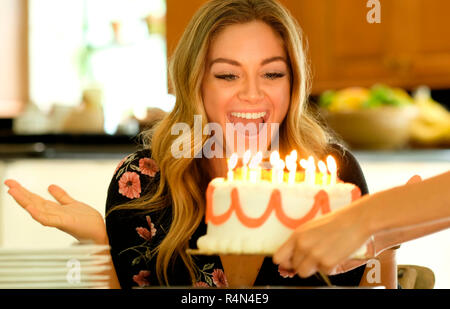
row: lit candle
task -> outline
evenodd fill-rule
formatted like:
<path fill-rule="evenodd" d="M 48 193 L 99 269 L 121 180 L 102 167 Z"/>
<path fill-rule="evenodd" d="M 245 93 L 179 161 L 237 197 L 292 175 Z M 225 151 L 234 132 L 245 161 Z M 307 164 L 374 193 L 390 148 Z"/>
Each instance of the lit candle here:
<path fill-rule="evenodd" d="M 263 155 L 261 151 L 259 151 L 256 155 L 258 161 L 256 169 L 257 171 L 257 175 L 259 182 L 262 178 L 262 169 L 260 165 L 261 161 L 262 163 Z"/>
<path fill-rule="evenodd" d="M 307 180 L 306 176 L 306 172 L 308 167 L 308 161 L 304 159 L 301 159 L 300 161 L 300 165 L 305 171 L 305 173 L 303 181 L 306 181 Z"/>
<path fill-rule="evenodd" d="M 234 174 L 233 170 L 235 167 L 237 163 L 238 157 L 236 153 L 233 153 L 230 158 L 230 159 L 227 160 L 228 166 L 227 180 L 229 181 L 233 181 L 234 177 Z"/>
<path fill-rule="evenodd" d="M 279 172 L 280 174 L 279 165 L 280 157 L 278 151 L 275 151 L 271 153 L 270 158 L 270 162 L 272 167 L 271 172 L 272 183 L 279 183 Z"/>
<path fill-rule="evenodd" d="M 249 166 L 250 170 L 249 174 L 250 182 L 254 183 L 259 182 L 257 181 L 261 179 L 261 168 L 259 165 L 262 159 L 262 152 L 258 152 L 251 160 Z"/>
<path fill-rule="evenodd" d="M 306 180 L 308 184 L 314 185 L 315 183 L 315 175 L 316 170 L 315 161 L 313 157 L 311 156 L 309 156 L 307 164 L 306 176 Z"/>
<path fill-rule="evenodd" d="M 290 184 L 294 184 L 295 183 L 295 179 L 297 167 L 297 162 L 296 164 L 297 158 L 297 154 L 296 150 L 293 150 L 290 155 L 289 154 L 286 158 L 286 166 L 289 171 L 288 183 Z"/>
<path fill-rule="evenodd" d="M 325 163 L 321 160 L 318 162 L 318 166 L 319 170 L 322 174 L 322 185 L 326 185 L 327 183 L 327 168 Z"/>
<path fill-rule="evenodd" d="M 244 154 L 243 159 L 242 176 L 242 180 L 247 180 L 247 165 L 249 162 L 251 155 L 251 154 L 250 150 L 247 150 Z"/>
<path fill-rule="evenodd" d="M 285 163 L 284 161 L 280 159 L 278 162 L 277 168 L 278 172 L 278 176 L 277 183 L 283 183 L 283 179 L 284 173 Z"/>
<path fill-rule="evenodd" d="M 335 185 L 337 181 L 337 165 L 335 159 L 330 155 L 329 155 L 326 160 L 327 160 L 327 165 L 331 175 L 331 180 L 330 184 L 333 185 Z"/>

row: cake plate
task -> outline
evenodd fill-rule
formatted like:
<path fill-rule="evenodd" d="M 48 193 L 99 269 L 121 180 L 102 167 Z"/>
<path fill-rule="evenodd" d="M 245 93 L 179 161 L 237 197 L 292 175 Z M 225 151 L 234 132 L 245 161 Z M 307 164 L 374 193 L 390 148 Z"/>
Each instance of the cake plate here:
<path fill-rule="evenodd" d="M 235 253 L 211 251 L 206 251 L 198 249 L 188 249 L 187 248 L 186 253 L 192 255 L 206 255 L 210 256 L 212 255 L 216 255 L 245 256 L 259 256 L 272 257 L 273 255 L 274 254 L 262 253 Z"/>
<path fill-rule="evenodd" d="M 192 255 L 205 255 L 209 256 L 216 255 L 223 257 L 225 260 L 222 259 L 222 265 L 226 274 L 228 269 L 234 273 L 238 273 L 239 274 L 246 271 L 248 270 L 243 266 L 245 268 L 241 268 L 236 258 L 240 258 L 253 259 L 260 259 L 261 265 L 264 257 L 272 257 L 274 254 L 264 253 L 254 253 L 250 254 L 248 253 L 226 253 L 207 251 L 203 251 L 199 249 L 187 249 L 185 253 Z M 332 284 L 329 279 L 328 276 L 319 271 L 317 272 L 327 285 L 331 288 Z M 258 274 L 260 268 L 258 268 L 256 273 L 253 273 L 251 276 L 255 278 Z"/>

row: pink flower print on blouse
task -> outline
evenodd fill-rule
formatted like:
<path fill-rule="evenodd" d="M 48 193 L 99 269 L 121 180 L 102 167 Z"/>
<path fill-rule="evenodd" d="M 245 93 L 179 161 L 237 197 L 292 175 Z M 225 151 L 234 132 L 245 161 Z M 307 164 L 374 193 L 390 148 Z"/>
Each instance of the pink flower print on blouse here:
<path fill-rule="evenodd" d="M 151 221 L 150 215 L 149 217 L 147 214 L 146 219 L 150 230 L 146 228 L 142 227 L 137 227 L 136 230 L 140 237 L 148 241 L 150 241 L 152 238 L 156 233 L 156 229 Z"/>
<path fill-rule="evenodd" d="M 278 270 L 280 275 L 284 278 L 293 278 L 295 276 L 296 272 L 294 271 L 289 270 L 285 269 L 280 266 L 279 265 Z"/>
<path fill-rule="evenodd" d="M 223 287 L 228 287 L 228 283 L 225 275 L 222 269 L 214 269 L 213 273 L 212 274 L 212 278 L 213 282 L 216 286 L 220 288 Z"/>
<path fill-rule="evenodd" d="M 148 175 L 149 176 L 154 177 L 155 175 L 159 170 L 159 169 L 156 163 L 153 159 L 147 158 L 143 158 L 139 160 L 139 168 L 142 174 Z"/>
<path fill-rule="evenodd" d="M 194 284 L 193 286 L 195 287 L 208 288 L 209 286 L 206 282 L 200 281 L 195 283 Z"/>
<path fill-rule="evenodd" d="M 123 158 L 119 163 L 116 168 L 114 172 L 114 174 L 116 174 L 118 170 L 122 167 L 123 163 L 127 160 L 128 156 L 127 156 Z"/>
<path fill-rule="evenodd" d="M 141 287 L 149 286 L 150 284 L 150 283 L 147 279 L 150 275 L 150 271 L 146 270 L 141 270 L 138 274 L 133 276 L 133 281 L 135 282 Z"/>
<path fill-rule="evenodd" d="M 138 174 L 134 172 L 127 172 L 122 175 L 122 176 L 119 181 L 119 193 L 131 199 L 138 198 L 140 197 L 141 190 L 141 186 L 140 179 Z"/>

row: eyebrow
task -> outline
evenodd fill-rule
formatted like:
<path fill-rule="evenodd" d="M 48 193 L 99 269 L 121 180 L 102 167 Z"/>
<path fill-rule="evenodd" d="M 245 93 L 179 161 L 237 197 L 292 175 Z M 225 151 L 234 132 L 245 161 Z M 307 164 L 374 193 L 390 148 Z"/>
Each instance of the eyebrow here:
<path fill-rule="evenodd" d="M 231 59 L 223 58 L 216 58 L 210 63 L 210 67 L 212 67 L 213 64 L 218 63 L 224 63 L 236 66 L 241 66 L 241 64 L 237 61 Z M 286 59 L 283 57 L 279 56 L 275 56 L 275 57 L 268 58 L 263 60 L 261 63 L 261 65 L 265 65 L 272 62 L 278 61 L 282 61 L 288 64 Z"/>

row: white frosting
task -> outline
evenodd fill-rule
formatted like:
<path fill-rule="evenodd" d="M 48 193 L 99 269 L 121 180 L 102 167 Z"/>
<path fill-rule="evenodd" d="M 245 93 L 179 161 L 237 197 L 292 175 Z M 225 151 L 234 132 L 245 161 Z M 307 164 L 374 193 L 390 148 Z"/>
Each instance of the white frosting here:
<path fill-rule="evenodd" d="M 240 202 L 244 215 L 253 218 L 260 218 L 266 210 L 273 190 L 277 189 L 281 192 L 282 210 L 286 216 L 292 219 L 299 219 L 306 215 L 312 208 L 316 194 L 321 190 L 327 191 L 331 211 L 350 204 L 352 200 L 352 190 L 356 187 L 349 183 L 341 183 L 325 186 L 302 183 L 290 184 L 285 183 L 279 184 L 273 184 L 267 180 L 254 183 L 239 181 L 228 182 L 221 178 L 216 178 L 210 183 L 215 187 L 212 197 L 212 205 L 214 216 L 218 216 L 227 212 L 231 205 L 231 189 L 237 189 Z M 207 228 L 207 233 L 198 239 L 197 243 L 199 250 L 206 253 L 253 254 L 272 254 L 292 235 L 293 229 L 284 226 L 277 217 L 275 211 L 271 212 L 267 220 L 260 227 L 250 228 L 244 225 L 238 218 L 234 210 L 231 216 L 224 224 L 216 225 L 209 221 Z M 316 216 L 323 215 L 320 210 Z M 360 249 L 357 254 L 362 254 Z"/>

